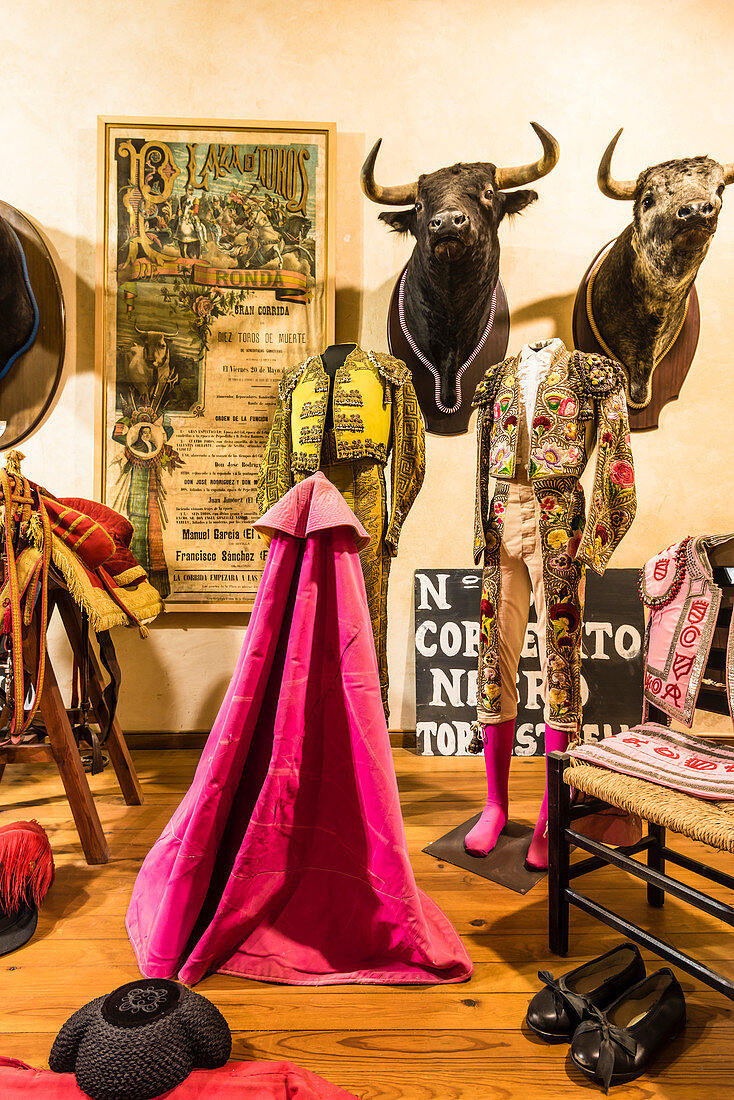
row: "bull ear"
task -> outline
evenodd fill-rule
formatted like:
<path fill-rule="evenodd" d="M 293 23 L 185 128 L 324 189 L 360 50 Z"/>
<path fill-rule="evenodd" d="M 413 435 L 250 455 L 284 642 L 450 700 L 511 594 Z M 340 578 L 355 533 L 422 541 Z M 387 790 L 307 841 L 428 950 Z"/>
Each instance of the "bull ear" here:
<path fill-rule="evenodd" d="M 538 199 L 538 193 L 533 190 L 517 190 L 515 191 L 501 192 L 503 203 L 503 211 L 504 215 L 512 216 L 520 213 L 528 206 Z"/>
<path fill-rule="evenodd" d="M 414 234 L 415 220 L 415 213 L 412 208 L 406 210 L 382 212 L 377 218 L 387 224 L 392 231 L 402 234 Z"/>

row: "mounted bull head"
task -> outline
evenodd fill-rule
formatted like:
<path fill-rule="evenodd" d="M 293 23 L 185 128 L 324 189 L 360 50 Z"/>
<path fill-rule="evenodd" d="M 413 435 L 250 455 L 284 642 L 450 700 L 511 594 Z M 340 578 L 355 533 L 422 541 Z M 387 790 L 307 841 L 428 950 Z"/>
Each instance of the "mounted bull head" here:
<path fill-rule="evenodd" d="M 721 164 L 706 156 L 670 160 L 644 170 L 635 181 L 616 181 L 611 174 L 612 156 L 623 129 L 618 130 L 600 161 L 597 179 L 601 191 L 609 198 L 634 202 L 633 219 L 611 246 L 594 276 L 591 297 L 591 317 L 606 349 L 625 366 L 629 380 L 628 399 L 630 406 L 641 409 L 650 403 L 652 375 L 657 363 L 673 345 L 685 318 L 688 295 L 716 230 L 725 186 L 734 180 L 734 164 Z"/>
<path fill-rule="evenodd" d="M 537 123 L 531 123 L 543 146 L 542 156 L 536 162 L 506 169 L 487 162 L 467 164 L 460 163 L 420 177 L 416 182 L 402 186 L 383 187 L 375 181 L 374 168 L 381 141 L 377 141 L 364 163 L 361 174 L 362 191 L 373 202 L 389 206 L 402 206 L 410 209 L 380 214 L 380 219 L 396 232 L 412 234 L 416 243 L 407 266 L 403 290 L 405 323 L 416 344 L 439 373 L 441 404 L 450 412 L 457 401 L 456 372 L 476 349 L 488 325 L 493 293 L 498 279 L 500 251 L 498 228 L 504 216 L 518 213 L 539 197 L 533 190 L 508 191 L 537 180 L 550 172 L 559 160 L 559 146 L 555 139 Z"/>

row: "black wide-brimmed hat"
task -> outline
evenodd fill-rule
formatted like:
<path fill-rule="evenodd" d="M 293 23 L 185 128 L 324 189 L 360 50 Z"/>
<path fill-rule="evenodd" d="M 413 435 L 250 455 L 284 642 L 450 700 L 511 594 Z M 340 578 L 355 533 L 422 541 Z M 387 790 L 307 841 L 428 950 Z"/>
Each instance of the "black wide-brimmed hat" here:
<path fill-rule="evenodd" d="M 216 1068 L 227 1063 L 231 1050 L 231 1034 L 226 1021 L 217 1008 L 202 996 L 173 981 L 165 979 L 143 979 L 123 985 L 106 996 L 97 998 L 81 1008 L 65 1023 L 54 1042 L 49 1059 L 50 1070 L 61 1073 L 74 1072 L 79 1088 L 94 1100 L 150 1100 L 179 1085 L 196 1068 Z"/>
<path fill-rule="evenodd" d="M 38 919 L 38 908 L 53 881 L 54 865 L 50 843 L 44 829 L 35 821 L 18 821 L 0 828 L 0 956 L 9 954 L 28 942 L 36 930 Z"/>
<path fill-rule="evenodd" d="M 14 229 L 4 218 L 0 217 L 0 313 L 4 319 L 0 336 L 0 379 L 4 376 L 18 359 L 31 347 L 37 336 L 39 325 L 39 311 L 30 281 L 23 247 Z"/>

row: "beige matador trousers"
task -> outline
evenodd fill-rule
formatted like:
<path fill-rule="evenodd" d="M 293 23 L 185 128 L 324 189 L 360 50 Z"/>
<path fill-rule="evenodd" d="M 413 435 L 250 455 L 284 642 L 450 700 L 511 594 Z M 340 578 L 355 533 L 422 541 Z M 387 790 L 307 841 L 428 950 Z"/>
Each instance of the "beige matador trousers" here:
<path fill-rule="evenodd" d="M 548 696 L 549 692 L 546 641 L 547 613 L 543 574 L 541 538 L 537 515 L 538 503 L 530 481 L 519 478 L 509 482 L 509 492 L 503 517 L 503 533 L 500 551 L 500 595 L 498 613 L 499 657 L 501 696 L 501 715 L 489 715 L 480 705 L 477 716 L 480 723 L 497 725 L 517 717 L 517 675 L 520 657 L 524 647 L 532 592 L 537 616 L 537 640 L 545 704 L 544 720 L 550 724 Z M 565 728 L 556 718 L 552 723 L 557 728 Z M 583 602 L 583 586 L 580 597 Z"/>

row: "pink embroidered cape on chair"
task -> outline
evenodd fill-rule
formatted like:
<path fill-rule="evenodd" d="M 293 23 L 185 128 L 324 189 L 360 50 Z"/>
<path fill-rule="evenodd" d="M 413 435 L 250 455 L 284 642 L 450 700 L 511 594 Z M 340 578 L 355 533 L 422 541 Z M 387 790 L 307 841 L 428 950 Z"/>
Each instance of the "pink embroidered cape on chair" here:
<path fill-rule="evenodd" d="M 408 857 L 395 774 L 381 699 L 377 663 L 358 552 L 369 538 L 341 495 L 320 472 L 291 489 L 255 526 L 273 540 L 238 663 L 189 790 L 140 870 L 127 914 L 127 928 L 142 974 L 151 977 L 173 977 L 192 985 L 212 971 L 293 984 L 458 982 L 469 978 L 473 964 L 447 917 L 416 885 Z"/>

